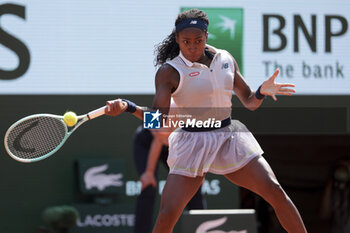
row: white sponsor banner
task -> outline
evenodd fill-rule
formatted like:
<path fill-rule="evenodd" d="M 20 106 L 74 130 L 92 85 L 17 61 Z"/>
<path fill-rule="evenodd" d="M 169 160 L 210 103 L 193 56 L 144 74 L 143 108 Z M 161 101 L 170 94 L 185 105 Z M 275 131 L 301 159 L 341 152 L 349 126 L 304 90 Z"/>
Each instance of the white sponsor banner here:
<path fill-rule="evenodd" d="M 326 1 L 317 1 L 297 2 L 291 1 L 285 2 L 278 4 L 262 4 L 246 10 L 244 42 L 244 52 L 245 76 L 249 80 L 258 76 L 265 77 L 272 74 L 275 68 L 280 68 L 281 72 L 277 81 L 294 83 L 298 94 L 350 94 L 350 63 L 349 59 L 350 45 L 350 34 L 348 25 L 350 21 L 350 4 L 338 1 L 331 4 Z M 282 47 L 278 52 L 264 51 L 264 30 L 268 30 L 269 44 L 270 49 Z M 281 37 L 271 31 L 280 29 L 283 20 L 285 25 L 280 32 L 285 39 L 285 45 L 281 45 L 282 41 Z M 307 42 L 307 36 L 303 33 L 302 24 L 303 24 L 310 38 L 310 43 Z M 256 89 L 262 81 L 252 80 L 252 84 Z M 335 37 L 335 34 L 342 32 L 342 29 L 346 31 L 341 35 Z M 269 29 L 264 22 L 264 18 L 268 21 Z M 248 14 L 248 12 L 254 12 L 254 14 Z M 256 22 L 255 26 L 252 21 Z"/>
<path fill-rule="evenodd" d="M 86 0 L 67 1 L 69 0 L 4 1 L 0 0 L 0 94 L 154 94 L 154 77 L 156 70 L 153 64 L 154 58 L 154 46 L 160 42 L 171 32 L 176 16 L 182 7 L 229 8 L 239 8 L 243 10 L 242 33 L 238 33 L 243 39 L 242 63 L 240 65 L 249 84 L 254 90 L 278 67 L 281 71 L 278 81 L 296 83 L 297 94 L 350 94 L 350 45 L 349 41 L 350 2 L 346 0 L 329 2 L 325 0 L 295 1 L 234 1 L 224 0 L 219 2 L 203 0 L 185 1 L 164 1 Z"/>

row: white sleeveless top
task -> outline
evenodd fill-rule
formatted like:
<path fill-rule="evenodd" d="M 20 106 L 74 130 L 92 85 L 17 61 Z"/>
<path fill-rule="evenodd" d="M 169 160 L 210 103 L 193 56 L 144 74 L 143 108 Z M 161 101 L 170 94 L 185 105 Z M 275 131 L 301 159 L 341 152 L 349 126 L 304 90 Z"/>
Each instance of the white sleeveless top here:
<path fill-rule="evenodd" d="M 183 108 L 186 108 L 187 114 L 191 114 L 193 117 L 205 119 L 209 117 L 218 120 L 223 120 L 231 116 L 231 100 L 232 96 L 235 70 L 233 58 L 227 51 L 218 49 L 207 45 L 207 47 L 212 54 L 215 54 L 209 68 L 205 65 L 187 60 L 180 51 L 179 55 L 173 59 L 166 62 L 179 72 L 180 78 L 179 84 L 176 90 L 172 95 L 173 100 L 179 110 L 185 113 Z"/>

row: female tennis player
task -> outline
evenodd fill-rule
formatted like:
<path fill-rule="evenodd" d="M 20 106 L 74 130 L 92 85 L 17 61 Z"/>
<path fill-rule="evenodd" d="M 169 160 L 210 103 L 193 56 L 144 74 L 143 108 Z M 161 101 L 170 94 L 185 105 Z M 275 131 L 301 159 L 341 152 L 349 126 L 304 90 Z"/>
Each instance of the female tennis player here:
<path fill-rule="evenodd" d="M 169 138 L 169 151 L 168 164 L 170 168 L 169 175 L 161 197 L 161 205 L 153 233 L 171 233 L 175 225 L 188 201 L 192 198 L 202 183 L 206 173 L 210 172 L 223 175 L 233 183 L 248 189 L 256 193 L 266 200 L 274 209 L 281 224 L 288 233 L 303 233 L 307 232 L 299 212 L 277 180 L 270 166 L 262 156 L 263 152 L 256 140 L 244 125 L 238 121 L 230 119 L 232 90 L 236 94 L 244 106 L 251 110 L 257 109 L 262 103 L 264 96 L 270 96 L 276 101 L 276 94 L 291 95 L 295 92 L 292 84 L 280 84 L 275 82 L 278 70 L 258 88 L 256 92 L 252 91 L 239 71 L 237 64 L 232 56 L 226 51 L 207 45 L 209 20 L 205 12 L 194 9 L 179 14 L 175 22 L 175 30 L 157 47 L 156 65 L 160 65 L 155 77 L 156 91 L 152 108 L 160 110 L 163 114 L 167 114 L 172 97 L 178 108 L 189 109 L 204 109 L 204 111 L 194 111 L 195 116 L 204 119 L 201 114 L 207 115 L 211 113 L 220 124 L 205 128 L 198 125 L 179 128 L 172 133 Z M 141 120 L 144 108 L 136 106 L 133 102 L 119 100 L 107 101 L 108 110 L 106 114 L 117 115 L 124 111 L 131 112 Z"/>

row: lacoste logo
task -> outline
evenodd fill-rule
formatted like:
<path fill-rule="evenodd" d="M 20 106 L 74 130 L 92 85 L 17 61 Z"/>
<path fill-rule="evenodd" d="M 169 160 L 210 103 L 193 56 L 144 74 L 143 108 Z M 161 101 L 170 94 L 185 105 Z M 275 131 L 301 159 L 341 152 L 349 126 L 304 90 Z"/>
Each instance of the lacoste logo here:
<path fill-rule="evenodd" d="M 196 229 L 196 233 L 248 233 L 248 231 L 247 230 L 235 231 L 236 230 L 226 231 L 218 230 L 208 231 L 210 230 L 217 227 L 222 225 L 227 221 L 227 217 L 224 217 L 214 220 L 207 221 L 203 223 Z"/>
<path fill-rule="evenodd" d="M 189 74 L 190 77 L 194 77 L 199 75 L 201 73 L 199 72 L 193 72 Z"/>
<path fill-rule="evenodd" d="M 189 23 L 192 24 L 197 24 L 197 20 L 193 20 Z"/>
<path fill-rule="evenodd" d="M 123 185 L 123 181 L 120 180 L 123 178 L 123 174 L 119 173 L 120 174 L 107 174 L 101 173 L 109 168 L 108 167 L 108 166 L 109 165 L 105 164 L 103 165 L 90 168 L 85 172 L 84 176 L 85 186 L 87 190 L 91 189 L 95 187 L 100 191 L 104 190 L 106 187 L 110 186 L 114 186 L 119 187 Z"/>

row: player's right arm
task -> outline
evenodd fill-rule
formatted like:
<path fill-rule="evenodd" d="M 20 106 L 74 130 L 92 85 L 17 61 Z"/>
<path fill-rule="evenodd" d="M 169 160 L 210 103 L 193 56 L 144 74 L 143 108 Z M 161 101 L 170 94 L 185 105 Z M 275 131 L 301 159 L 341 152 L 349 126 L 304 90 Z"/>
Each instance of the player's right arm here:
<path fill-rule="evenodd" d="M 179 84 L 180 77 L 178 72 L 171 66 L 168 64 L 163 64 L 158 70 L 156 74 L 155 81 L 156 94 L 155 95 L 152 108 L 155 109 L 159 109 L 162 113 L 167 115 L 169 111 L 171 99 L 171 95 L 177 88 Z"/>
<path fill-rule="evenodd" d="M 111 116 L 117 116 L 124 112 L 125 112 L 128 107 L 128 103 L 122 99 L 118 98 L 119 99 L 111 100 L 106 102 L 107 110 L 106 108 L 105 114 Z M 152 110 L 146 107 L 138 106 L 136 106 L 136 110 L 133 114 L 132 112 L 133 115 L 141 120 L 143 119 L 143 112 L 148 110 Z"/>
<path fill-rule="evenodd" d="M 143 112 L 151 110 L 158 109 L 164 114 L 168 114 L 169 109 L 170 105 L 171 94 L 175 91 L 178 86 L 180 78 L 179 73 L 171 66 L 167 64 L 163 64 L 158 70 L 156 74 L 155 81 L 156 93 L 153 102 L 152 109 L 145 107 L 140 106 L 136 106 L 136 110 L 133 115 L 142 120 L 143 118 Z M 116 116 L 124 112 L 128 107 L 128 103 L 121 99 L 117 99 L 106 102 L 107 107 L 106 114 L 112 116 Z"/>

